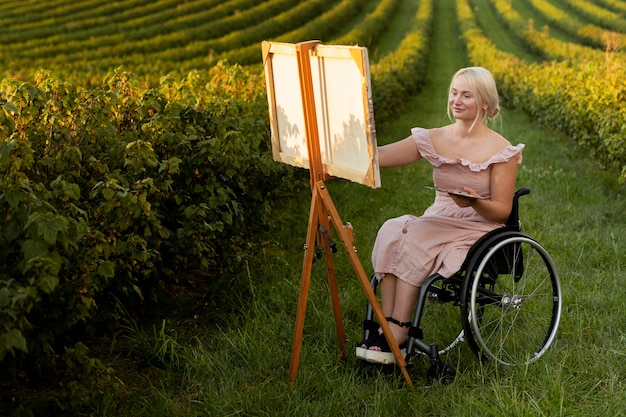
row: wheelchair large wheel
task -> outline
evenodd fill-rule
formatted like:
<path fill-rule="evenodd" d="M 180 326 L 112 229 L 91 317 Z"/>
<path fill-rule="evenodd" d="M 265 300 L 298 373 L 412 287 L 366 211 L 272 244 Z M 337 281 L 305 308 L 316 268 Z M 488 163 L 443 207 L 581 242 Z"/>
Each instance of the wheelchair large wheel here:
<path fill-rule="evenodd" d="M 529 364 L 543 355 L 554 340 L 560 320 L 562 305 L 561 287 L 559 277 L 553 261 L 545 249 L 537 242 L 524 234 L 516 232 L 509 232 L 496 237 L 484 249 L 481 257 L 473 262 L 473 266 L 469 269 L 461 296 L 461 316 L 468 343 L 479 357 L 490 359 L 505 365 L 518 365 Z"/>
<path fill-rule="evenodd" d="M 455 346 L 460 342 L 464 341 L 464 334 L 463 329 L 458 320 L 459 314 L 459 295 L 460 289 L 458 284 L 454 284 L 447 279 L 439 276 L 430 283 L 427 288 L 420 320 L 420 326 L 423 330 L 423 339 L 425 343 L 437 345 L 439 354 L 444 354 Z M 425 354 L 426 353 L 418 350 L 419 353 Z"/>

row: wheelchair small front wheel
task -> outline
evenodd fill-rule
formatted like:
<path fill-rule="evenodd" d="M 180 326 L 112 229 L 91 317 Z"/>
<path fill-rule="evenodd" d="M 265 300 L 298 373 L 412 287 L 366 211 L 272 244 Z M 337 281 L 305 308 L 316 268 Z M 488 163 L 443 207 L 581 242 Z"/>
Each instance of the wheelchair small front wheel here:
<path fill-rule="evenodd" d="M 521 233 L 513 233 L 494 243 L 478 263 L 471 276 L 471 288 L 463 294 L 462 307 L 462 315 L 467 318 L 465 325 L 467 334 L 469 330 L 474 343 L 469 345 L 477 348 L 479 357 L 486 357 L 504 365 L 520 365 L 532 363 L 546 352 L 555 338 L 560 319 L 562 306 L 561 284 L 555 265 L 546 250 L 536 241 Z"/>
<path fill-rule="evenodd" d="M 456 376 L 456 371 L 453 366 L 447 363 L 438 361 L 431 364 L 427 374 L 427 378 L 430 384 L 436 383 L 440 383 L 442 385 L 448 385 L 452 384 Z"/>

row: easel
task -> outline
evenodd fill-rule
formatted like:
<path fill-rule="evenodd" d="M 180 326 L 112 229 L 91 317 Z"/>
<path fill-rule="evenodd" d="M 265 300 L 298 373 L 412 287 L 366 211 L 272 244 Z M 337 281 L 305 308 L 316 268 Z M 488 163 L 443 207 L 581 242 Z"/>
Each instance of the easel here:
<path fill-rule="evenodd" d="M 341 313 L 336 278 L 329 240 L 324 233 L 331 233 L 331 226 L 335 226 L 362 286 L 392 350 L 397 364 L 400 368 L 407 383 L 412 388 L 412 382 L 406 368 L 406 362 L 392 333 L 352 244 L 354 239 L 351 226 L 344 226 L 334 205 L 324 182 L 327 176 L 324 170 L 320 149 L 316 110 L 310 61 L 310 53 L 321 41 L 309 41 L 296 44 L 296 50 L 301 93 L 304 115 L 310 171 L 310 183 L 312 195 L 307 235 L 304 247 L 304 256 L 290 367 L 290 381 L 294 384 L 297 378 L 310 281 L 316 241 L 322 245 L 341 357 L 345 361 L 345 346 L 346 338 Z"/>

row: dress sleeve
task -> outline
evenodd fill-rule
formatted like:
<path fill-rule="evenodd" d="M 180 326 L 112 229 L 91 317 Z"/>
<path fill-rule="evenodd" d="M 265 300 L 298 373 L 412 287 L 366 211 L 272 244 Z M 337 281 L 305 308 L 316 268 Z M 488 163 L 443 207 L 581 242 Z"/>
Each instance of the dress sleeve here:
<path fill-rule="evenodd" d="M 441 158 L 435 150 L 433 145 L 429 134 L 427 129 L 416 127 L 411 129 L 412 137 L 422 157 L 430 162 L 434 166 L 440 166 L 443 162 Z"/>
<path fill-rule="evenodd" d="M 513 146 L 513 145 L 505 147 L 497 153 L 492 156 L 486 163 L 487 165 L 497 163 L 507 162 L 513 158 L 515 158 L 518 165 L 522 163 L 522 152 L 524 148 L 525 144 L 520 144 Z"/>
<path fill-rule="evenodd" d="M 514 145 L 510 145 L 503 148 L 492 156 L 485 162 L 477 163 L 460 158 L 448 159 L 440 157 L 441 163 L 458 163 L 469 168 L 472 172 L 479 172 L 487 169 L 492 164 L 507 162 L 513 158 L 515 158 L 518 165 L 522 163 L 522 152 L 525 145 L 523 144 Z"/>

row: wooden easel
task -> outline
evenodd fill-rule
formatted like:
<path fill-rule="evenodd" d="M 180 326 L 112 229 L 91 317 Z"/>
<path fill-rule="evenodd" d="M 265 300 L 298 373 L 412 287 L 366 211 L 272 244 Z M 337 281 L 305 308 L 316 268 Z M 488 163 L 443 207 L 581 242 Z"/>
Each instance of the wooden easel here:
<path fill-rule="evenodd" d="M 309 41 L 296 44 L 296 50 L 305 126 L 310 170 L 310 183 L 312 195 L 307 235 L 304 247 L 304 256 L 292 351 L 290 369 L 290 379 L 293 385 L 297 378 L 310 281 L 316 241 L 322 245 L 341 357 L 345 360 L 345 347 L 346 337 L 342 319 L 336 278 L 329 240 L 324 233 L 331 233 L 332 226 L 336 226 L 344 247 L 369 301 L 393 352 L 397 364 L 401 369 L 405 379 L 412 389 L 413 385 L 406 369 L 406 362 L 392 333 L 352 243 L 354 239 L 351 226 L 344 226 L 334 205 L 324 182 L 327 176 L 323 166 L 320 148 L 310 57 L 311 52 L 321 41 Z"/>

